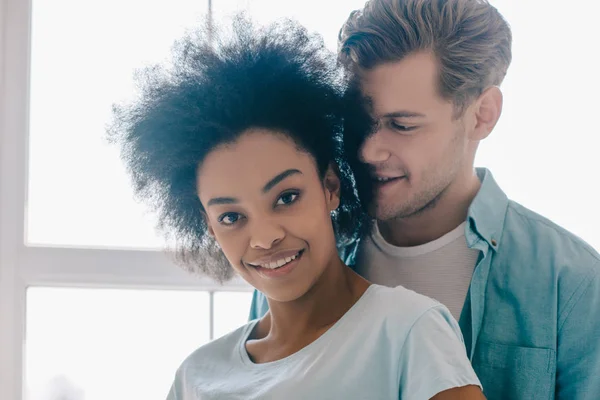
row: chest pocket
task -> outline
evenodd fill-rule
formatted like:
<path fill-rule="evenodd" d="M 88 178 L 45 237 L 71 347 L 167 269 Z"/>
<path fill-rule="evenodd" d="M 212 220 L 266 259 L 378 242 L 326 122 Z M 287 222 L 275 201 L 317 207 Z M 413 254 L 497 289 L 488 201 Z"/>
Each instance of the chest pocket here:
<path fill-rule="evenodd" d="M 483 386 L 484 393 L 488 400 L 548 400 L 554 398 L 555 367 L 556 357 L 553 349 L 512 346 L 488 342 L 479 342 L 473 361 L 473 366 Z"/>

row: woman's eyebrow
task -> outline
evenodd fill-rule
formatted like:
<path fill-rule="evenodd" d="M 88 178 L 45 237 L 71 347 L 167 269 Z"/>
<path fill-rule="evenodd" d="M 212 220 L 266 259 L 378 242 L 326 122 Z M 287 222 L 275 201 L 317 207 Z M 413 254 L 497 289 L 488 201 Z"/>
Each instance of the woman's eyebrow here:
<path fill-rule="evenodd" d="M 263 193 L 266 193 L 279 183 L 288 177 L 292 175 L 298 174 L 302 174 L 301 170 L 295 169 L 289 169 L 280 173 L 266 183 L 262 190 Z"/>
<path fill-rule="evenodd" d="M 301 170 L 295 169 L 289 169 L 280 173 L 266 183 L 262 190 L 263 193 L 266 193 L 279 183 L 284 180 L 290 176 L 297 174 L 302 174 Z M 239 203 L 239 200 L 237 198 L 229 197 L 216 197 L 208 201 L 207 207 L 214 205 L 235 204 Z"/>
<path fill-rule="evenodd" d="M 207 202 L 207 207 L 214 205 L 233 204 L 235 204 L 239 202 L 239 200 L 238 199 L 230 197 L 219 197 L 215 198 L 213 198 Z"/>

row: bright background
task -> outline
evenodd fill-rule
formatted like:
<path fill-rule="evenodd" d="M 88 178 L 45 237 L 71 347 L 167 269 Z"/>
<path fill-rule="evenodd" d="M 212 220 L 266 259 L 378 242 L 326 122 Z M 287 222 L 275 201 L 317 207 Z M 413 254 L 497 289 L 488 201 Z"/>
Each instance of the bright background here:
<path fill-rule="evenodd" d="M 104 132 L 112 103 L 129 98 L 133 91 L 132 78 L 134 69 L 166 59 L 172 41 L 209 15 L 209 0 L 83 0 L 33 0 L 30 9 L 31 27 L 30 91 L 27 103 L 28 139 L 27 172 L 22 179 L 26 190 L 24 227 L 25 257 L 16 257 L 15 267 L 35 271 L 36 279 L 23 278 L 26 294 L 24 382 L 27 400 L 99 400 L 164 399 L 177 366 L 193 349 L 245 323 L 251 294 L 247 286 L 182 287 L 159 279 L 146 286 L 147 275 L 135 268 L 111 268 L 111 274 L 103 275 L 95 262 L 95 249 L 101 249 L 110 263 L 126 263 L 123 250 L 155 253 L 164 244 L 153 230 L 155 220 L 134 198 L 116 149 L 105 143 Z M 512 26 L 514 36 L 513 63 L 504 84 L 505 104 L 503 115 L 493 134 L 482 144 L 476 163 L 490 169 L 509 197 L 545 215 L 600 249 L 598 173 L 600 169 L 598 115 L 600 96 L 597 16 L 600 8 L 595 0 L 582 0 L 571 3 L 548 0 L 492 0 Z M 332 50 L 336 48 L 337 32 L 351 10 L 361 7 L 364 0 L 245 0 L 212 0 L 211 11 L 217 21 L 242 8 L 263 22 L 283 16 L 292 16 L 322 34 Z M 3 215 L 19 214 L 4 199 L 0 200 Z M 37 257 L 37 249 L 60 249 Z M 7 66 L 11 59 L 11 39 L 8 35 Z M 121 272 L 127 284 L 118 286 Z M 20 4 L 20 0 L 10 0 L 2 4 Z"/>

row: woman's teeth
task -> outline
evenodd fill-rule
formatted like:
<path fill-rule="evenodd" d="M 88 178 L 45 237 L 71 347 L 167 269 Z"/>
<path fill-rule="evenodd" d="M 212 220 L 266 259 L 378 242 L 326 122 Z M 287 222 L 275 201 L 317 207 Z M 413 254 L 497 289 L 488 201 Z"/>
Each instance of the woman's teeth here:
<path fill-rule="evenodd" d="M 300 254 L 298 254 L 291 257 L 282 258 L 282 259 L 266 264 L 261 264 L 260 267 L 270 269 L 274 269 L 279 268 L 287 264 L 296 259 L 299 255 Z"/>

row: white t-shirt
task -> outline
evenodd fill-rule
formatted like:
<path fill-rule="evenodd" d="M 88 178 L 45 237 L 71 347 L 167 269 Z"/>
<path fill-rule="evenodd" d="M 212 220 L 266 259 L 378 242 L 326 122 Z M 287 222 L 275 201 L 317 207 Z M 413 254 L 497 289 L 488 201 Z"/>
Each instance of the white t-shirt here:
<path fill-rule="evenodd" d="M 251 361 L 244 346 L 257 321 L 253 321 L 233 332 L 202 347 L 188 357 L 177 372 L 167 400 L 258 399 L 343 399 L 386 400 L 395 399 L 426 400 L 449 388 L 480 384 L 467 357 L 459 327 L 446 308 L 433 300 L 401 287 L 394 289 L 372 284 L 365 293 L 345 315 L 318 339 L 294 354 L 274 362 L 256 364 Z"/>
<path fill-rule="evenodd" d="M 356 266 L 356 271 L 371 282 L 390 287 L 401 285 L 416 292 L 435 299 L 445 305 L 450 311 L 455 319 L 459 320 L 473 272 L 479 256 L 479 250 L 468 248 L 465 236 L 465 222 L 455 229 L 436 240 L 419 246 L 409 247 L 397 247 L 386 242 L 375 224 L 372 233 L 362 241 L 357 253 Z"/>

